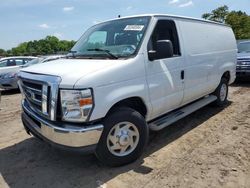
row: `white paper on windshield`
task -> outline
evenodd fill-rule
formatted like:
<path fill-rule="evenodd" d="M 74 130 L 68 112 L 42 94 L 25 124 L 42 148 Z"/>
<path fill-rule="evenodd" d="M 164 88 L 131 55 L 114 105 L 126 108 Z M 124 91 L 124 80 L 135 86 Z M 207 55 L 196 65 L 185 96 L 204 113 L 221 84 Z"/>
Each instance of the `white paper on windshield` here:
<path fill-rule="evenodd" d="M 128 25 L 123 29 L 126 31 L 142 31 L 142 30 L 144 27 L 144 25 Z"/>

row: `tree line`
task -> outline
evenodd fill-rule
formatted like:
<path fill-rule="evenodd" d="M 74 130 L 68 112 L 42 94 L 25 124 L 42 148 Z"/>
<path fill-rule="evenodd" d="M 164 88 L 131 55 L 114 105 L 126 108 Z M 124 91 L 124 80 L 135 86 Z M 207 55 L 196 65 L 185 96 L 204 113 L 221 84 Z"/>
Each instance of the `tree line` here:
<path fill-rule="evenodd" d="M 0 49 L 0 56 L 10 56 L 29 55 L 34 55 L 32 56 L 41 55 L 55 54 L 62 53 L 66 53 L 72 48 L 75 43 L 75 41 L 71 40 L 72 41 L 63 40 L 59 40 L 57 37 L 53 36 L 48 36 L 43 39 L 30 41 L 19 44 L 18 46 L 6 51 L 2 49 Z"/>
<path fill-rule="evenodd" d="M 48 36 L 45 38 L 40 40 L 36 40 L 22 43 L 18 45 L 18 46 L 6 51 L 0 48 L 0 56 L 7 56 L 30 55 L 43 55 L 60 53 L 67 52 L 72 48 L 76 41 L 59 40 L 56 36 Z M 227 24 L 231 26 L 237 39 L 250 39 L 250 17 L 247 13 L 240 11 L 229 11 L 229 7 L 225 5 L 213 10 L 209 13 L 203 13 L 202 18 L 213 21 Z"/>
<path fill-rule="evenodd" d="M 250 15 L 247 14 L 247 13 L 240 11 L 234 11 L 236 10 L 231 11 L 230 12 L 228 6 L 224 5 L 225 6 L 218 7 L 218 8 L 213 10 L 209 13 L 206 13 L 202 15 L 202 18 L 217 22 L 223 23 L 227 24 L 231 26 L 234 32 L 236 39 L 250 39 Z"/>

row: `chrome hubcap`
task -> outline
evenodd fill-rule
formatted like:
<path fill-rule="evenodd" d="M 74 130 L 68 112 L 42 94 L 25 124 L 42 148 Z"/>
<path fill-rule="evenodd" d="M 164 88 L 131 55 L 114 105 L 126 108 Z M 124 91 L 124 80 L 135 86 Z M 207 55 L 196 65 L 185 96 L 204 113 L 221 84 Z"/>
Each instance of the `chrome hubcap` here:
<path fill-rule="evenodd" d="M 133 123 L 127 122 L 121 122 L 117 124 L 116 124 L 110 131 L 107 138 L 107 146 L 109 150 L 113 155 L 118 156 L 125 156 L 133 152 L 138 144 L 139 140 L 139 132 L 137 128 Z"/>
<path fill-rule="evenodd" d="M 223 101 L 226 99 L 227 91 L 227 85 L 223 83 L 220 90 L 220 100 Z"/>

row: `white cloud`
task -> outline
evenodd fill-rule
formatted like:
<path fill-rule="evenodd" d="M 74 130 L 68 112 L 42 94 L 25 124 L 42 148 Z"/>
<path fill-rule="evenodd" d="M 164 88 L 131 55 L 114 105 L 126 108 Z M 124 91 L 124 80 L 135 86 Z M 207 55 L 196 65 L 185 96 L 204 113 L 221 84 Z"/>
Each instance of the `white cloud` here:
<path fill-rule="evenodd" d="M 173 0 L 169 1 L 169 4 L 174 4 L 179 3 L 180 0 Z"/>
<path fill-rule="evenodd" d="M 189 1 L 185 3 L 179 5 L 180 8 L 191 6 L 195 5 L 194 4 L 192 0 L 190 1 Z"/>
<path fill-rule="evenodd" d="M 125 9 L 128 11 L 132 9 L 134 7 L 130 6 L 129 6 Z"/>
<path fill-rule="evenodd" d="M 38 25 L 38 27 L 45 29 L 47 29 L 51 27 L 47 24 L 45 23 L 43 24 Z"/>
<path fill-rule="evenodd" d="M 74 10 L 74 7 L 72 6 L 68 6 L 70 7 L 64 7 L 63 10 L 65 12 L 69 12 Z"/>

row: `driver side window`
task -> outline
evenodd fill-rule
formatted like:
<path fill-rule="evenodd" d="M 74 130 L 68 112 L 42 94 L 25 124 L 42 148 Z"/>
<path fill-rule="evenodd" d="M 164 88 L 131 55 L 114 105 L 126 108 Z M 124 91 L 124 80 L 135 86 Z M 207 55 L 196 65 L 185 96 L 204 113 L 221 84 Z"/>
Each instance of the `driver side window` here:
<path fill-rule="evenodd" d="M 175 24 L 175 22 L 171 20 L 159 20 L 156 25 L 152 35 L 148 44 L 148 51 L 152 50 L 156 50 L 156 44 L 158 40 L 169 40 L 172 42 L 173 48 L 173 52 L 174 56 L 180 56 L 181 54 L 180 52 L 179 41 Z"/>

